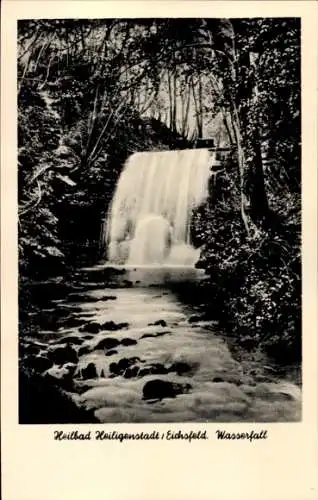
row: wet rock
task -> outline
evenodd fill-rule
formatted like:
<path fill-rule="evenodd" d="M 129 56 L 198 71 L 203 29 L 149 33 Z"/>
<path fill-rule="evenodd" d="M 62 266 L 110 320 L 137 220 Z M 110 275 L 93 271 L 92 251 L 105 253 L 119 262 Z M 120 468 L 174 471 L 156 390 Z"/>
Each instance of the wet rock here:
<path fill-rule="evenodd" d="M 123 358 L 117 363 L 111 363 L 109 366 L 109 370 L 114 374 L 118 375 L 122 375 L 125 371 L 128 368 L 134 365 L 138 362 L 141 362 L 140 358 L 136 357 L 133 357 L 129 358 Z"/>
<path fill-rule="evenodd" d="M 166 327 L 167 325 L 166 321 L 161 319 L 162 320 L 158 320 L 153 323 L 151 323 L 147 326 L 159 326 Z"/>
<path fill-rule="evenodd" d="M 69 300 L 73 302 L 96 302 L 99 300 L 98 298 L 86 295 L 74 294 L 70 294 L 68 297 Z"/>
<path fill-rule="evenodd" d="M 138 375 L 139 377 L 143 377 L 151 374 L 151 372 L 150 367 L 145 367 L 141 369 L 140 368 Z"/>
<path fill-rule="evenodd" d="M 87 354 L 92 350 L 90 346 L 84 346 L 80 347 L 78 351 L 78 355 L 79 357 Z"/>
<path fill-rule="evenodd" d="M 109 371 L 114 375 L 119 375 L 120 373 L 119 366 L 118 368 L 118 363 L 117 363 L 114 362 L 109 365 Z"/>
<path fill-rule="evenodd" d="M 108 321 L 99 326 L 101 326 L 102 329 L 113 331 L 120 330 L 128 327 L 129 325 L 129 324 L 125 322 L 121 323 L 116 323 L 112 321 Z"/>
<path fill-rule="evenodd" d="M 159 363 L 155 363 L 150 366 L 150 373 L 153 374 L 167 374 L 169 371 L 165 366 Z"/>
<path fill-rule="evenodd" d="M 70 310 L 68 308 L 58 307 L 53 311 L 55 316 L 58 317 L 62 318 L 65 317 L 69 317 L 70 313 Z M 74 311 L 73 307 L 72 310 L 73 311 Z M 79 307 L 79 311 L 81 310 Z M 42 311 L 43 313 L 45 312 L 43 311 Z"/>
<path fill-rule="evenodd" d="M 96 351 L 97 350 L 103 349 L 108 350 L 112 349 L 116 347 L 120 344 L 120 341 L 117 339 L 109 337 L 107 337 L 103 339 L 95 346 Z"/>
<path fill-rule="evenodd" d="M 106 356 L 110 356 L 118 354 L 118 351 L 116 350 L 110 350 L 106 352 Z"/>
<path fill-rule="evenodd" d="M 163 364 L 159 363 L 152 363 L 154 364 L 144 366 L 144 367 L 139 370 L 138 376 L 141 377 L 148 375 L 163 375 L 169 373 L 169 371 Z"/>
<path fill-rule="evenodd" d="M 144 334 L 139 338 L 141 339 L 150 338 L 154 338 L 158 335 L 154 334 L 150 334 L 146 333 L 148 334 Z"/>
<path fill-rule="evenodd" d="M 164 331 L 162 332 L 158 332 L 156 335 L 156 337 L 160 337 L 169 334 L 167 333 L 171 333 L 168 331 Z"/>
<path fill-rule="evenodd" d="M 193 367 L 188 364 L 189 363 L 183 362 L 176 362 L 172 364 L 169 369 L 169 372 L 176 372 L 178 376 L 188 372 L 192 371 Z"/>
<path fill-rule="evenodd" d="M 38 346 L 34 344 L 28 344 L 30 345 L 25 345 L 21 346 L 21 351 L 29 355 L 33 355 L 32 354 L 36 355 L 38 354 L 40 350 L 39 346 Z"/>
<path fill-rule="evenodd" d="M 93 322 L 82 326 L 79 330 L 82 332 L 95 333 L 99 333 L 99 332 L 101 329 L 101 325 L 97 323 Z"/>
<path fill-rule="evenodd" d="M 129 338 L 125 338 L 121 340 L 121 344 L 124 346 L 129 346 L 138 344 L 137 343 L 137 341 L 133 339 Z"/>
<path fill-rule="evenodd" d="M 77 364 L 75 363 L 66 363 L 64 366 L 68 371 L 69 374 L 73 376 L 77 367 Z"/>
<path fill-rule="evenodd" d="M 62 365 L 69 362 L 73 362 L 76 363 L 78 358 L 77 357 L 77 353 L 71 346 L 67 345 L 64 347 L 59 347 L 54 350 L 50 353 L 50 356 L 53 362 L 58 365 Z"/>
<path fill-rule="evenodd" d="M 116 296 L 112 295 L 107 295 L 109 296 L 104 296 L 100 299 L 99 300 L 105 301 L 112 300 L 116 300 L 117 298 Z"/>
<path fill-rule="evenodd" d="M 88 379 L 93 379 L 97 377 L 98 376 L 96 368 L 94 364 L 95 363 L 89 363 L 86 367 L 81 370 L 81 374 L 83 379 L 87 380 Z"/>
<path fill-rule="evenodd" d="M 25 366 L 36 371 L 37 372 L 42 373 L 49 369 L 49 368 L 53 366 L 53 361 L 44 356 L 40 356 L 32 355 L 25 358 L 24 357 L 23 363 Z"/>
<path fill-rule="evenodd" d="M 180 384 L 167 381 L 159 379 L 154 379 L 156 380 L 151 380 L 146 383 L 143 388 L 143 400 L 161 400 L 165 398 L 174 398 L 179 394 L 188 393 L 192 388 L 190 384 Z"/>
<path fill-rule="evenodd" d="M 57 344 L 61 344 L 66 343 L 71 344 L 78 345 L 82 344 L 83 340 L 82 338 L 75 336 L 66 336 L 68 337 L 63 337 L 55 342 Z"/>
<path fill-rule="evenodd" d="M 123 375 L 125 379 L 126 378 L 133 378 L 137 376 L 139 371 L 139 367 L 137 366 L 133 366 L 131 367 L 126 369 Z"/>
<path fill-rule="evenodd" d="M 193 323 L 197 322 L 202 321 L 203 318 L 201 316 L 195 315 L 193 315 L 189 317 L 188 321 L 189 323 Z"/>
<path fill-rule="evenodd" d="M 221 383 L 226 381 L 220 377 L 216 377 L 214 378 L 213 378 L 212 382 L 217 383 Z"/>
<path fill-rule="evenodd" d="M 133 287 L 133 282 L 129 280 L 125 279 L 126 280 L 123 280 L 121 284 L 123 288 L 124 287 L 125 288 L 129 288 Z"/>
<path fill-rule="evenodd" d="M 150 338 L 154 338 L 163 336 L 171 332 L 165 331 L 163 332 L 157 332 L 156 334 L 152 334 L 148 333 L 144 334 L 139 338 L 141 339 Z"/>
<path fill-rule="evenodd" d="M 64 320 L 63 321 L 61 325 L 62 326 L 65 328 L 71 328 L 76 327 L 83 324 L 83 320 L 73 317 L 71 317 Z"/>

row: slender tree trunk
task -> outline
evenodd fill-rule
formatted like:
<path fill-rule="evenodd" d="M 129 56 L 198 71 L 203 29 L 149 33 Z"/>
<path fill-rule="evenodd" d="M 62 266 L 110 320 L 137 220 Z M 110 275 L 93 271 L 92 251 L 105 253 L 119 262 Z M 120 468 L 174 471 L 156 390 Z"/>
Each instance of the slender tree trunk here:
<path fill-rule="evenodd" d="M 244 187 L 250 198 L 250 210 L 251 216 L 255 222 L 261 226 L 265 226 L 268 215 L 268 203 L 264 180 L 264 176 L 261 151 L 261 143 L 259 127 L 258 102 L 258 93 L 255 79 L 250 76 L 248 86 L 242 82 L 241 88 L 244 84 L 244 89 L 239 89 L 239 94 L 241 91 L 240 120 L 244 132 L 243 137 L 243 146 L 245 150 L 246 163 L 246 167 L 244 175 Z M 256 70 L 255 59 L 253 59 L 250 53 L 241 56 L 241 65 L 247 69 L 249 75 Z"/>

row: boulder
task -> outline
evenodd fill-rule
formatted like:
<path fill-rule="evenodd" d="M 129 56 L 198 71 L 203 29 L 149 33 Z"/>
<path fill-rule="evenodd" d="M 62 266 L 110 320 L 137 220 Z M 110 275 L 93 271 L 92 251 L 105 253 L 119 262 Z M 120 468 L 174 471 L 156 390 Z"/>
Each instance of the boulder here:
<path fill-rule="evenodd" d="M 129 324 L 125 322 L 121 323 L 116 323 L 112 321 L 108 321 L 99 326 L 105 330 L 109 330 L 114 331 L 126 328 L 130 325 Z"/>
<path fill-rule="evenodd" d="M 117 347 L 120 343 L 121 342 L 117 339 L 109 337 L 107 337 L 98 342 L 94 349 L 99 350 L 109 350 Z"/>
<path fill-rule="evenodd" d="M 49 369 L 49 368 L 53 366 L 53 361 L 44 356 L 40 355 L 30 355 L 32 356 L 28 356 L 23 359 L 23 364 L 27 367 L 34 370 L 39 373 L 42 373 Z"/>
<path fill-rule="evenodd" d="M 137 376 L 139 371 L 139 367 L 136 365 L 126 369 L 123 375 L 125 379 L 126 378 L 133 378 Z"/>
<path fill-rule="evenodd" d="M 153 374 L 161 375 L 166 374 L 170 371 L 162 364 L 158 363 L 152 363 L 154 364 L 144 366 L 144 367 L 139 370 L 138 376 L 141 377 L 148 375 L 155 375 Z"/>
<path fill-rule="evenodd" d="M 97 323 L 92 322 L 82 326 L 79 330 L 82 332 L 95 333 L 99 333 L 99 332 L 101 329 L 101 325 Z"/>
<path fill-rule="evenodd" d="M 151 323 L 147 326 L 159 326 L 166 327 L 167 325 L 166 321 L 161 319 L 154 322 L 155 323 Z"/>
<path fill-rule="evenodd" d="M 136 364 L 136 362 L 141 362 L 140 358 L 136 357 L 133 357 L 129 358 L 123 358 L 116 363 L 115 362 L 110 364 L 109 369 L 112 373 L 118 375 L 122 375 L 125 371 L 128 368 Z"/>
<path fill-rule="evenodd" d="M 77 336 L 66 336 L 68 337 L 63 337 L 55 342 L 55 344 L 61 344 L 66 343 L 71 344 L 78 345 L 82 344 L 83 340 L 83 339 Z"/>
<path fill-rule="evenodd" d="M 129 346 L 138 344 L 137 343 L 137 341 L 133 339 L 129 338 L 125 338 L 121 340 L 121 344 L 124 346 Z"/>
<path fill-rule="evenodd" d="M 192 388 L 190 384 L 179 384 L 164 380 L 158 379 L 147 381 L 143 388 L 143 400 L 161 400 L 165 398 L 174 398 L 179 394 L 188 393 Z"/>
<path fill-rule="evenodd" d="M 76 351 L 71 347 L 71 346 L 67 345 L 63 347 L 58 347 L 51 352 L 50 356 L 53 362 L 58 365 L 62 365 L 69 362 L 76 363 L 78 359 Z"/>
<path fill-rule="evenodd" d="M 84 346 L 80 347 L 78 351 L 78 355 L 79 357 L 87 354 L 92 351 L 91 347 L 86 345 L 87 346 Z"/>
<path fill-rule="evenodd" d="M 170 372 L 175 372 L 179 375 L 183 375 L 183 374 L 188 372 L 192 370 L 193 366 L 192 368 L 188 363 L 179 361 L 180 362 L 175 362 L 170 366 L 169 371 Z"/>
<path fill-rule="evenodd" d="M 94 364 L 95 363 L 89 363 L 86 367 L 81 370 L 81 374 L 83 379 L 87 380 L 88 379 L 93 379 L 97 377 L 98 376 L 96 368 Z"/>
<path fill-rule="evenodd" d="M 197 322 L 202 321 L 203 318 L 197 315 L 193 315 L 189 317 L 188 321 L 189 323 L 193 323 Z"/>
<path fill-rule="evenodd" d="M 110 350 L 106 352 L 106 356 L 110 356 L 118 354 L 118 351 L 113 349 L 114 350 Z"/>

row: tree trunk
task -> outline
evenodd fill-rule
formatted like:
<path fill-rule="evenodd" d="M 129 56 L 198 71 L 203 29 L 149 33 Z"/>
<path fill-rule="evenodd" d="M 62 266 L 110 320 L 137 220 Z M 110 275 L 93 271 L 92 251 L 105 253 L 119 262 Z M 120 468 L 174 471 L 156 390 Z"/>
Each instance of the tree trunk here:
<path fill-rule="evenodd" d="M 268 216 L 268 202 L 265 188 L 261 149 L 261 141 L 259 127 L 258 102 L 258 95 L 255 75 L 256 69 L 255 58 L 251 53 L 247 53 L 240 56 L 238 64 L 247 71 L 249 75 L 254 74 L 248 78 L 248 85 L 244 79 L 239 87 L 239 114 L 242 130 L 243 146 L 245 153 L 244 191 L 250 200 L 250 213 L 252 218 L 256 224 L 262 227 L 266 225 L 266 220 Z"/>

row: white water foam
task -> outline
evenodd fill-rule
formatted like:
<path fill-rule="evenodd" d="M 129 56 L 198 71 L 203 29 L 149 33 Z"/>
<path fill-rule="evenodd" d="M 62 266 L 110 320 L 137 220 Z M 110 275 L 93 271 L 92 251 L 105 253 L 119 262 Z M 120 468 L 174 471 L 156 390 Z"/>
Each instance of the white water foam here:
<path fill-rule="evenodd" d="M 211 172 L 212 153 L 206 149 L 135 153 L 129 158 L 119 179 L 110 209 L 106 227 L 106 238 L 108 250 L 108 260 L 115 264 L 127 264 L 132 266 L 149 265 L 182 265 L 193 266 L 199 257 L 198 250 L 191 245 L 190 226 L 193 209 L 199 206 L 206 198 L 208 194 L 208 183 Z"/>

